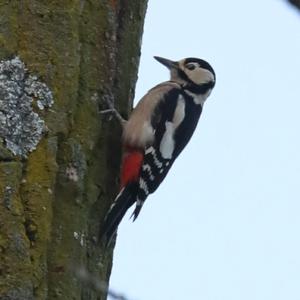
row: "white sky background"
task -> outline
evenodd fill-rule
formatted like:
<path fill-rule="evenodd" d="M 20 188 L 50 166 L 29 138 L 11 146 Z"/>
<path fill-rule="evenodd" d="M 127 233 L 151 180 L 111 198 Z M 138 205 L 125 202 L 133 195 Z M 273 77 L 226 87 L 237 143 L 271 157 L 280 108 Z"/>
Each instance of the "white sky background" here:
<path fill-rule="evenodd" d="M 283 0 L 223 1 L 209 0 L 149 0 L 143 42 L 139 78 L 136 93 L 137 100 L 154 85 L 169 78 L 167 70 L 153 59 L 153 54 L 176 60 L 190 56 L 200 57 L 209 61 L 216 71 L 217 83 L 214 91 L 206 103 L 197 129 L 190 143 L 180 156 L 166 179 L 155 194 L 148 198 L 137 221 L 132 224 L 127 214 L 120 227 L 111 282 L 111 287 L 135 300 L 300 300 L 300 181 L 300 14 Z"/>

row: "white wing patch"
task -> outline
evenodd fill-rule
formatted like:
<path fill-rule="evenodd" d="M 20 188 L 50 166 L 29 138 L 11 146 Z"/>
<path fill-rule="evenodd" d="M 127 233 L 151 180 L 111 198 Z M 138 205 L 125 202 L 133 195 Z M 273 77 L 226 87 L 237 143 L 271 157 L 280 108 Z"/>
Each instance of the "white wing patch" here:
<path fill-rule="evenodd" d="M 185 105 L 184 98 L 180 95 L 178 99 L 177 105 L 174 114 L 174 118 L 173 116 L 172 122 L 168 121 L 165 124 L 166 130 L 162 138 L 160 145 L 160 150 L 161 154 L 164 159 L 171 159 L 173 154 L 174 149 L 175 147 L 174 134 L 179 125 L 181 124 L 184 119 L 185 115 Z"/>
<path fill-rule="evenodd" d="M 180 95 L 178 99 L 177 105 L 174 113 L 173 122 L 175 129 L 179 126 L 184 119 L 185 115 L 185 103 L 184 99 L 182 95 Z"/>
<path fill-rule="evenodd" d="M 166 130 L 162 138 L 160 145 L 160 150 L 161 154 L 164 159 L 171 159 L 174 149 L 175 143 L 173 138 L 174 132 L 174 126 L 172 122 L 167 121 L 165 124 L 166 128 Z"/>

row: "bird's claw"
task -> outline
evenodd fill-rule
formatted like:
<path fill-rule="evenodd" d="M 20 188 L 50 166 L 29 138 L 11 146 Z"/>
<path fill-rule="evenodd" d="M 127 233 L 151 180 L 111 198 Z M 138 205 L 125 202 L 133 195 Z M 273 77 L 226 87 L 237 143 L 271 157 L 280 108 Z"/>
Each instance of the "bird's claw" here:
<path fill-rule="evenodd" d="M 126 122 L 126 121 L 117 110 L 114 106 L 114 101 L 112 99 L 114 98 L 107 96 L 103 96 L 103 99 L 105 103 L 108 107 L 108 109 L 103 110 L 98 113 L 103 114 L 110 114 L 114 116 L 120 123 L 123 126 Z"/>

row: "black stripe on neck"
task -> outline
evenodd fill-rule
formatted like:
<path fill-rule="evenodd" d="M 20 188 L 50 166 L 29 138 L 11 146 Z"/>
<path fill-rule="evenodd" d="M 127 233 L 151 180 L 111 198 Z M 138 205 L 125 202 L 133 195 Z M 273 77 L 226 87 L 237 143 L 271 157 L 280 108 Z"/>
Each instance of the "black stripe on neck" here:
<path fill-rule="evenodd" d="M 199 85 L 196 84 L 188 78 L 188 77 L 182 70 L 178 70 L 178 73 L 179 77 L 186 81 L 186 84 L 181 85 L 183 89 L 185 89 L 189 91 L 194 94 L 205 94 L 208 90 L 213 88 L 214 86 L 214 82 L 209 82 Z"/>
<path fill-rule="evenodd" d="M 208 91 L 208 90 L 212 89 L 214 85 L 213 82 L 209 82 L 201 85 L 189 84 L 183 86 L 184 89 L 189 91 L 190 92 L 194 94 L 199 94 L 203 95 L 207 93 Z"/>

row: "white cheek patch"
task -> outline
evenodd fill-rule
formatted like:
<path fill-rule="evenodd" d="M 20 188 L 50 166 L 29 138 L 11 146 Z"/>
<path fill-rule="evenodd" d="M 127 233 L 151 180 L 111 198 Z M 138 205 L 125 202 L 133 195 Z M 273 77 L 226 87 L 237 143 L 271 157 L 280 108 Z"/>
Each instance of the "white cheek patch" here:
<path fill-rule="evenodd" d="M 214 81 L 214 75 L 209 71 L 205 69 L 201 68 L 200 68 L 196 70 L 198 71 L 189 71 L 188 74 L 189 78 L 195 83 L 199 85 L 200 84 L 202 84 Z"/>

